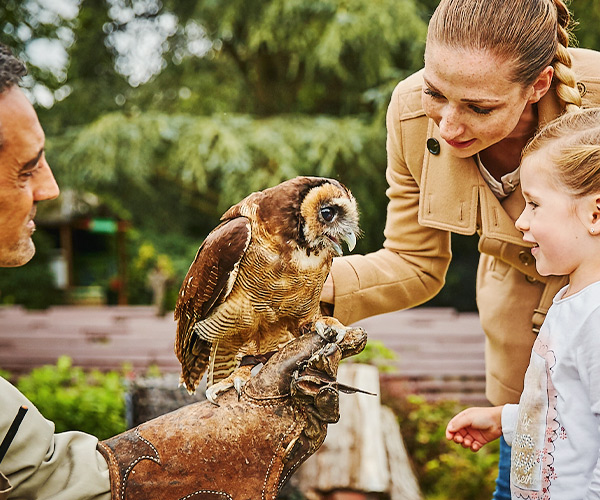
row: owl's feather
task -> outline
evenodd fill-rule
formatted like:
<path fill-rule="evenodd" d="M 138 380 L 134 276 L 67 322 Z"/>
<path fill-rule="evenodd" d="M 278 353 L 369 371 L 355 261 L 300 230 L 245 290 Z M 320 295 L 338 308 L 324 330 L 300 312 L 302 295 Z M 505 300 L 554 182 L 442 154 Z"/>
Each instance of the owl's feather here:
<path fill-rule="evenodd" d="M 175 310 L 175 318 L 178 322 L 175 350 L 182 365 L 182 381 L 192 393 L 208 368 L 208 385 L 223 379 L 237 366 L 244 355 L 263 354 L 277 349 L 296 336 L 303 325 L 313 322 L 319 315 L 319 298 L 334 256 L 341 254 L 341 242 L 345 240 L 352 249 L 359 233 L 356 202 L 350 192 L 340 183 L 331 179 L 311 177 L 298 177 L 274 187 L 250 195 L 223 214 L 221 224 L 212 231 L 201 245 L 182 285 Z"/>

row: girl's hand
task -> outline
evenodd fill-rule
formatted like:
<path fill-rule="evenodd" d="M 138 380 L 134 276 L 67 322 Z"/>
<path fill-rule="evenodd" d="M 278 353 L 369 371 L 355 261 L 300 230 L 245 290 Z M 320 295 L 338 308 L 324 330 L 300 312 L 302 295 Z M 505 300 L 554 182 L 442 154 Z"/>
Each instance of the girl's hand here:
<path fill-rule="evenodd" d="M 474 452 L 478 451 L 480 448 L 489 442 L 499 438 L 502 434 L 501 420 L 502 406 L 495 407 L 476 407 L 467 409 L 461 412 L 452 419 L 448 424 L 446 430 L 446 438 L 466 448 L 470 448 Z"/>

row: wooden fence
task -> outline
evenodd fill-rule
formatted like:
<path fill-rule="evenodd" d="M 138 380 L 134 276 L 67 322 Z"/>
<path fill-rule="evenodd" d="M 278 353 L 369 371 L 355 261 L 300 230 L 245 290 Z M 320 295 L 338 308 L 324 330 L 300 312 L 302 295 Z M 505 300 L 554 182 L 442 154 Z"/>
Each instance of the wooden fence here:
<path fill-rule="evenodd" d="M 126 364 L 139 373 L 145 372 L 149 366 L 154 366 L 164 373 L 178 373 L 179 364 L 173 352 L 175 325 L 171 314 L 162 317 L 156 316 L 152 307 L 141 306 L 87 307 L 60 306 L 43 311 L 28 311 L 20 307 L 0 307 L 0 368 L 16 374 L 26 373 L 36 366 L 55 363 L 59 355 L 71 356 L 74 365 L 103 370 L 119 370 Z M 356 323 L 366 329 L 370 339 L 380 340 L 397 354 L 396 373 L 381 376 L 382 388 L 390 395 L 421 394 L 429 399 L 448 398 L 476 404 L 484 401 L 484 337 L 476 313 L 458 313 L 452 309 L 418 308 L 369 318 Z"/>

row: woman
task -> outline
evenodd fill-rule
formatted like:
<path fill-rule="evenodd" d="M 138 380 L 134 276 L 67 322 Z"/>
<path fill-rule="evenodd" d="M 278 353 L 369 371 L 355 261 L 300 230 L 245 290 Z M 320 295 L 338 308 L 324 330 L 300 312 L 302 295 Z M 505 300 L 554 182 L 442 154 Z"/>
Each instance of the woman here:
<path fill-rule="evenodd" d="M 513 2 L 502 0 L 442 0 L 429 23 L 424 69 L 397 84 L 387 112 L 388 191 L 389 200 L 383 250 L 368 255 L 336 258 L 321 300 L 334 305 L 334 316 L 347 325 L 365 317 L 419 305 L 436 295 L 442 287 L 451 256 L 450 233 L 480 234 L 479 249 L 481 253 L 477 277 L 477 304 L 486 339 L 486 396 L 494 406 L 518 402 L 531 347 L 553 297 L 565 282 L 559 277 L 541 277 L 536 271 L 532 254 L 513 224 L 525 205 L 519 185 L 519 162 L 522 149 L 539 127 L 570 108 L 600 106 L 600 53 L 582 49 L 568 49 L 570 15 L 562 0 L 533 0 Z M 495 498 L 509 498 L 508 481 L 510 450 L 501 442 L 500 472 Z"/>

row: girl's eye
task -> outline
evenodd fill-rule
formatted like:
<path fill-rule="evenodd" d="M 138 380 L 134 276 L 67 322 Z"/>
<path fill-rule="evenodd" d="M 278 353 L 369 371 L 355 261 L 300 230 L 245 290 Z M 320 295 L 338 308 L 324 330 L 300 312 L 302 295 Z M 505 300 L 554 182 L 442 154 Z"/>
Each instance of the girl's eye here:
<path fill-rule="evenodd" d="M 533 210 L 535 210 L 535 209 L 538 205 L 534 202 L 531 201 L 527 203 L 529 207 Z"/>

